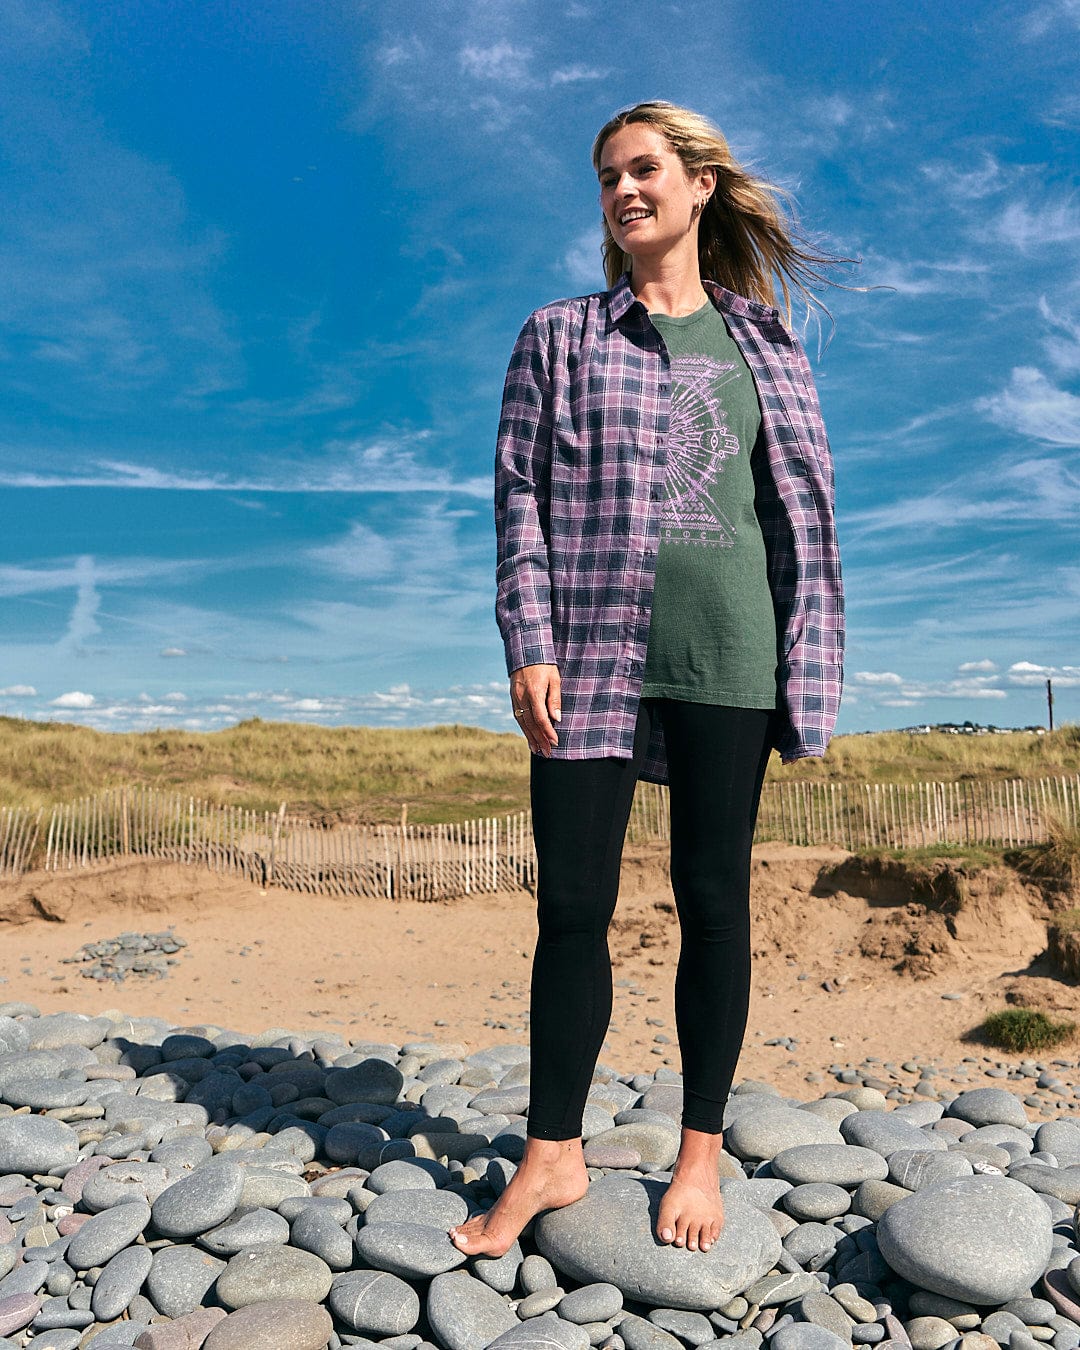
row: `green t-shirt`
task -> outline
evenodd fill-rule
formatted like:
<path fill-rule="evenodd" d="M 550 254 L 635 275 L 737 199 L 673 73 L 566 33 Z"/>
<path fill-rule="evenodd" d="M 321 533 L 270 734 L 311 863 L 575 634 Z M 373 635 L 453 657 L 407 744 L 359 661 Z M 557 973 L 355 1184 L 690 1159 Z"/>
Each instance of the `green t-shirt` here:
<path fill-rule="evenodd" d="M 649 315 L 671 354 L 672 398 L 667 465 L 654 596 L 642 695 L 767 710 L 776 706 L 777 639 L 775 614 L 768 582 L 765 547 L 754 505 L 755 489 L 750 459 L 761 426 L 760 409 L 751 373 L 720 314 L 709 301 L 689 317 Z"/>

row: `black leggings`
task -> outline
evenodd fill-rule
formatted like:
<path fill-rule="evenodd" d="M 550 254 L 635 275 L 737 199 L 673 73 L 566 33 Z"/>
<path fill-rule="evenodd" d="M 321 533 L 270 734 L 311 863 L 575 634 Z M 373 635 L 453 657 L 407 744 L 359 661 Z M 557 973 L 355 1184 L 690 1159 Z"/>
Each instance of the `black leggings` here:
<path fill-rule="evenodd" d="M 751 847 L 761 787 L 769 754 L 771 712 L 660 699 L 642 699 L 632 759 L 575 760 L 532 756 L 531 794 L 538 867 L 538 937 L 532 973 L 529 1136 L 550 1140 L 575 1139 L 581 1132 L 583 1109 L 612 1011 L 612 984 L 607 932 L 617 899 L 623 840 L 654 717 L 663 725 L 670 777 L 671 877 L 682 937 L 675 987 L 676 1018 L 684 1075 L 683 1126 L 718 1134 L 745 1032 L 750 990 L 749 872 Z"/>

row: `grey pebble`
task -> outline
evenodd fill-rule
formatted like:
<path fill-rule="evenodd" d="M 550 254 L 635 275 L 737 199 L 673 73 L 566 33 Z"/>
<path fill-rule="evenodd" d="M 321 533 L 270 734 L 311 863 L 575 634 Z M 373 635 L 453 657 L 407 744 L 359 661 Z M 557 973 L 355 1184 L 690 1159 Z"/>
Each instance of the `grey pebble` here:
<path fill-rule="evenodd" d="M 328 1295 L 333 1276 L 329 1266 L 314 1254 L 287 1246 L 247 1248 L 233 1256 L 217 1278 L 216 1294 L 222 1304 L 233 1311 L 251 1304 L 283 1299 L 320 1302 Z"/>
<path fill-rule="evenodd" d="M 231 1313 L 212 1328 L 201 1350 L 287 1350 L 323 1350 L 333 1333 L 332 1319 L 327 1311 L 317 1302 L 295 1299 L 272 1299 L 245 1307 Z"/>
<path fill-rule="evenodd" d="M 26 1175 L 49 1173 L 53 1168 L 65 1169 L 76 1161 L 78 1153 L 78 1135 L 70 1126 L 49 1117 L 22 1114 L 0 1118 L 0 1173 L 20 1173 Z"/>
<path fill-rule="evenodd" d="M 652 1305 L 708 1310 L 724 1304 L 771 1268 L 781 1251 L 780 1239 L 768 1219 L 736 1197 L 725 1198 L 725 1223 L 718 1241 L 706 1252 L 690 1252 L 656 1242 L 655 1224 L 660 1198 L 666 1188 L 662 1183 L 611 1174 L 593 1183 L 586 1195 L 572 1206 L 543 1213 L 536 1222 L 534 1237 L 539 1250 L 564 1274 L 583 1283 L 602 1281 L 617 1285 L 626 1297 Z"/>
<path fill-rule="evenodd" d="M 385 1270 L 407 1279 L 428 1277 L 452 1270 L 465 1262 L 467 1256 L 450 1242 L 445 1232 L 424 1225 L 393 1222 L 382 1222 L 363 1226 L 357 1233 L 355 1240 L 356 1249 L 365 1263 L 375 1269 Z"/>
<path fill-rule="evenodd" d="M 976 1304 L 1000 1304 L 1027 1291 L 1044 1269 L 1051 1250 L 1051 1218 L 1038 1196 L 1016 1181 L 990 1175 L 956 1179 L 917 1192 L 889 1207 L 878 1224 L 876 1237 L 887 1264 L 917 1286 Z"/>
<path fill-rule="evenodd" d="M 175 1239 L 190 1238 L 220 1224 L 234 1211 L 245 1188 L 245 1172 L 232 1161 L 215 1161 L 204 1164 L 163 1190 L 152 1203 L 152 1219 L 155 1229 L 163 1236 Z"/>
<path fill-rule="evenodd" d="M 327 1209 L 313 1205 L 301 1211 L 292 1222 L 289 1241 L 292 1246 L 315 1255 L 325 1262 L 333 1271 L 346 1271 L 353 1265 L 354 1253 L 353 1240 L 343 1227 Z"/>
<path fill-rule="evenodd" d="M 290 1239 L 290 1224 L 280 1213 L 262 1207 L 258 1207 L 198 1235 L 198 1244 L 217 1256 L 229 1258 L 246 1247 L 261 1245 L 285 1244 Z"/>
<path fill-rule="evenodd" d="M 614 1317 L 623 1309 L 623 1295 L 615 1285 L 605 1282 L 597 1282 L 584 1285 L 578 1289 L 564 1295 L 556 1309 L 560 1318 L 574 1323 L 605 1322 Z"/>
<path fill-rule="evenodd" d="M 440 1344 L 451 1350 L 482 1350 L 518 1323 L 518 1316 L 503 1297 L 467 1272 L 454 1270 L 436 1275 L 428 1289 L 425 1310 L 428 1321 Z"/>
<path fill-rule="evenodd" d="M 156 1308 L 167 1317 L 176 1318 L 195 1311 L 201 1304 L 226 1266 L 226 1262 L 197 1247 L 186 1244 L 164 1247 L 156 1251 L 146 1281 L 146 1292 Z"/>
<path fill-rule="evenodd" d="M 98 1321 L 111 1321 L 121 1316 L 141 1289 L 153 1263 L 153 1253 L 145 1246 L 131 1246 L 117 1253 L 108 1261 L 94 1285 L 90 1308 Z"/>
<path fill-rule="evenodd" d="M 353 1271 L 335 1276 L 327 1299 L 333 1314 L 354 1331 L 383 1337 L 400 1335 L 411 1331 L 420 1318 L 420 1301 L 415 1289 L 398 1277 L 385 1271 Z"/>
<path fill-rule="evenodd" d="M 94 1215 L 76 1231 L 67 1247 L 65 1259 L 75 1271 L 103 1265 L 137 1238 L 147 1228 L 151 1215 L 151 1207 L 144 1200 L 120 1204 Z"/>

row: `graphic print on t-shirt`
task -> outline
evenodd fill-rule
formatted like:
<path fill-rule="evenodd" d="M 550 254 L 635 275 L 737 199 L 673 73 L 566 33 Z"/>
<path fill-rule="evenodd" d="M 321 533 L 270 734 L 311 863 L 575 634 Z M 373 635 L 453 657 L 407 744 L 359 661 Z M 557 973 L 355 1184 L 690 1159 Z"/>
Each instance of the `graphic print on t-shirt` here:
<path fill-rule="evenodd" d="M 729 428 L 721 396 L 722 388 L 741 376 L 732 362 L 719 362 L 704 355 L 685 355 L 672 358 L 672 394 L 664 504 L 661 509 L 660 534 L 661 543 L 699 546 L 733 548 L 737 530 L 713 500 L 710 490 L 727 458 L 739 454 L 739 439 Z"/>

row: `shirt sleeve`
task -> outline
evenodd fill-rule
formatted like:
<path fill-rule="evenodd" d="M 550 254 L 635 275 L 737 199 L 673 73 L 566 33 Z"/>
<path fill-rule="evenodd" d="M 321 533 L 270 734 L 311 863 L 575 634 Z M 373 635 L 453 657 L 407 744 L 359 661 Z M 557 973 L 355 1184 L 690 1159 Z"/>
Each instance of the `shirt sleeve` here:
<path fill-rule="evenodd" d="M 556 663 L 551 620 L 549 560 L 549 494 L 552 439 L 550 329 L 536 313 L 526 321 L 513 351 L 505 381 L 497 442 L 495 470 L 495 517 L 497 544 L 497 574 L 496 617 L 504 643 L 508 674 L 529 664 Z"/>
<path fill-rule="evenodd" d="M 784 560 L 771 578 L 778 609 L 788 619 L 785 626 L 794 641 L 779 654 L 786 716 L 776 745 L 784 762 L 825 754 L 838 713 L 842 690 L 845 637 L 845 614 L 841 563 L 835 528 L 835 487 L 832 455 L 809 362 L 799 340 L 792 334 L 792 345 L 806 400 L 801 441 L 815 456 L 809 473 L 792 485 L 798 500 L 798 530 L 802 539 L 801 562 L 797 567 L 791 544 L 777 548 L 779 537 L 791 529 L 790 516 L 782 509 L 774 484 L 765 484 L 762 525 L 768 541 L 771 534 L 775 555 Z"/>

